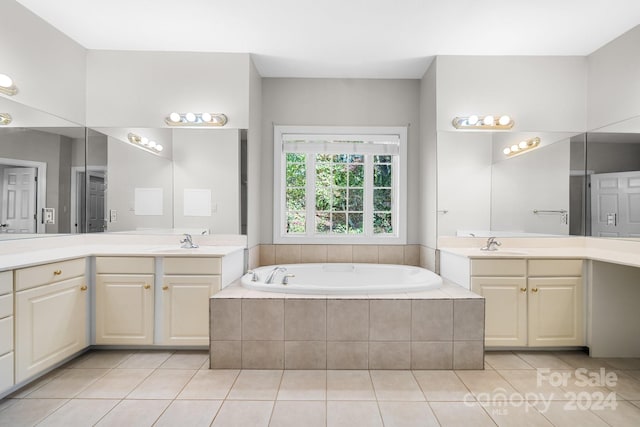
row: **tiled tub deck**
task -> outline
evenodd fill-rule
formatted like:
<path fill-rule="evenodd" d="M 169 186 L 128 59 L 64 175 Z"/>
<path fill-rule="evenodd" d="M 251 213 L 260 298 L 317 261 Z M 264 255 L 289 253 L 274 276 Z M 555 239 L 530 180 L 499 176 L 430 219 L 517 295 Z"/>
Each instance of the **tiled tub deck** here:
<path fill-rule="evenodd" d="M 261 369 L 484 369 L 484 299 L 456 285 L 446 284 L 441 289 L 414 293 L 371 295 L 301 295 L 261 292 L 246 289 L 234 283 L 210 299 L 210 368 Z"/>

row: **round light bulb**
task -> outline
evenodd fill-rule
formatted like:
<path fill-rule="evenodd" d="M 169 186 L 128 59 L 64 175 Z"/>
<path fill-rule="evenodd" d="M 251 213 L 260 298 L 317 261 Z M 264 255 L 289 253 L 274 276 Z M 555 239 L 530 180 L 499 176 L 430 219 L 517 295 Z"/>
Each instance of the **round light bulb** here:
<path fill-rule="evenodd" d="M 478 123 L 479 119 L 480 118 L 476 115 L 471 115 L 473 116 L 468 117 L 467 121 L 469 125 L 475 125 Z"/>
<path fill-rule="evenodd" d="M 503 153 L 506 155 L 510 154 L 511 153 L 511 149 L 508 147 L 507 147 L 503 149 Z"/>
<path fill-rule="evenodd" d="M 511 152 L 515 152 L 519 151 L 519 148 L 517 144 L 515 144 L 510 147 Z"/>
<path fill-rule="evenodd" d="M 175 112 L 173 112 L 169 115 L 169 119 L 171 122 L 178 123 L 182 120 L 181 119 L 180 114 Z"/>
<path fill-rule="evenodd" d="M 156 144 L 155 149 L 156 150 L 159 152 L 163 151 L 163 146 L 160 144 Z"/>
<path fill-rule="evenodd" d="M 495 121 L 495 118 L 491 115 L 487 115 L 489 116 L 485 116 L 483 120 L 483 124 L 487 126 L 491 126 L 494 125 Z"/>
<path fill-rule="evenodd" d="M 523 149 L 527 147 L 529 145 L 528 141 L 522 140 L 524 141 L 522 141 L 518 144 L 519 146 L 519 148 Z"/>
<path fill-rule="evenodd" d="M 503 126 L 504 126 L 508 125 L 511 121 L 511 119 L 508 115 L 504 115 L 500 117 L 498 123 Z"/>
<path fill-rule="evenodd" d="M 147 137 L 141 137 L 140 140 L 140 144 L 144 146 L 147 146 L 149 143 L 149 141 Z"/>
<path fill-rule="evenodd" d="M 155 141 L 151 140 L 148 142 L 148 146 L 151 148 L 157 147 L 155 146 L 157 145 Z"/>
<path fill-rule="evenodd" d="M 196 116 L 194 113 L 190 112 L 185 114 L 185 119 L 189 122 L 194 123 L 196 120 Z"/>
<path fill-rule="evenodd" d="M 0 74 L 0 86 L 7 88 L 13 86 L 13 81 L 9 76 L 4 74 Z"/>
<path fill-rule="evenodd" d="M 204 112 L 206 113 L 201 113 L 201 118 L 203 122 L 207 123 L 211 121 L 212 117 L 210 113 Z"/>

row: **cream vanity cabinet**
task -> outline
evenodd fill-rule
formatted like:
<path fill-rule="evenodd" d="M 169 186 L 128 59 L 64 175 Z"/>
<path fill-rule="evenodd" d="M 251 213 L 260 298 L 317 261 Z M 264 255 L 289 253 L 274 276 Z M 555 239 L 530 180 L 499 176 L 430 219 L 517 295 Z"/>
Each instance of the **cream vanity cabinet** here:
<path fill-rule="evenodd" d="M 209 298 L 221 288 L 221 258 L 199 257 L 188 258 L 180 257 L 166 257 L 163 261 L 163 270 L 161 299 L 162 309 L 162 345 L 209 345 Z"/>
<path fill-rule="evenodd" d="M 14 325 L 13 308 L 14 304 L 13 297 L 13 271 L 0 272 L 0 391 L 10 388 L 14 383 L 14 336 L 13 331 Z"/>
<path fill-rule="evenodd" d="M 584 345 L 584 340 L 582 260 L 574 259 L 471 259 L 471 290 L 485 297 L 485 345 L 489 347 L 517 347 L 521 346 L 542 347 L 573 346 Z"/>
<path fill-rule="evenodd" d="M 71 260 L 19 269 L 14 271 L 15 295 L 15 384 L 25 380 L 67 358 L 88 346 L 88 306 L 87 285 L 85 276 L 86 266 L 85 258 Z"/>
<path fill-rule="evenodd" d="M 96 257 L 95 308 L 95 344 L 153 344 L 154 332 L 154 257 Z"/>

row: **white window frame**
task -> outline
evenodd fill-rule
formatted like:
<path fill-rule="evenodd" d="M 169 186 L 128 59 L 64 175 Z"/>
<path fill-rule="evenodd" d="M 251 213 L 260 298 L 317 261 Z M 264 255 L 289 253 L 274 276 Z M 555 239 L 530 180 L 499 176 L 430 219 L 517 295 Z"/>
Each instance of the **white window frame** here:
<path fill-rule="evenodd" d="M 406 244 L 407 236 L 407 127 L 346 127 L 324 126 L 274 126 L 274 147 L 273 240 L 275 244 L 387 244 L 402 245 Z M 291 135 L 352 136 L 356 139 L 364 137 L 391 136 L 399 140 L 397 168 L 395 167 L 392 183 L 397 195 L 394 199 L 394 234 L 370 236 L 354 234 L 334 235 L 315 235 L 314 218 L 307 218 L 307 233 L 303 235 L 286 234 L 286 161 L 283 140 Z M 315 194 L 307 194 L 307 206 L 315 206 Z"/>

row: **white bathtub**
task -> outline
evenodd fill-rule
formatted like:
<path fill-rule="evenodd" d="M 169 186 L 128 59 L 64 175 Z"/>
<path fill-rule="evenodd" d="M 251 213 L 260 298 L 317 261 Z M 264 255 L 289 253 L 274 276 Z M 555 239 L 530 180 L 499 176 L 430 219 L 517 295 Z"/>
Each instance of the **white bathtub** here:
<path fill-rule="evenodd" d="M 261 291 L 300 294 L 364 294 L 397 293 L 421 291 L 442 287 L 442 278 L 433 272 L 419 267 L 381 264 L 317 263 L 315 264 L 292 264 L 261 267 L 254 270 L 258 280 L 254 282 L 252 273 L 245 274 L 241 280 L 242 287 Z M 264 283 L 275 267 L 284 267 L 286 271 L 276 273 L 271 284 Z M 295 275 L 288 278 L 288 284 L 284 285 L 283 281 L 284 275 Z"/>

